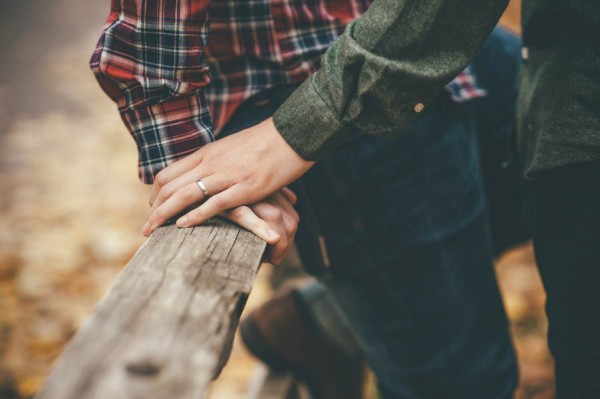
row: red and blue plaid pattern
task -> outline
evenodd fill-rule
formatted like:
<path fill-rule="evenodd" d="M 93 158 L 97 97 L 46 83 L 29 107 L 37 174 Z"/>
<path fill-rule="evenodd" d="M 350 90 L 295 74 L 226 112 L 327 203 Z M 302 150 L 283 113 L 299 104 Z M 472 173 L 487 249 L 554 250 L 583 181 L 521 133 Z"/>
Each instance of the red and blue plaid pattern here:
<path fill-rule="evenodd" d="M 272 87 L 300 83 L 318 69 L 322 54 L 352 20 L 363 14 L 373 0 L 112 0 L 110 14 L 90 63 L 91 67 L 104 91 L 117 103 L 123 120 L 137 143 L 139 154 L 139 172 L 142 182 L 151 183 L 158 172 L 173 161 L 191 153 L 214 139 L 214 134 L 221 130 L 238 107 L 251 96 Z M 464 101 L 484 94 L 477 86 L 470 72 L 466 70 L 447 87 L 455 101 Z"/>
<path fill-rule="evenodd" d="M 452 100 L 456 102 L 461 103 L 474 99 L 486 96 L 487 92 L 479 86 L 476 80 L 476 77 L 472 70 L 472 67 L 469 65 L 452 81 L 446 85 L 445 89 L 449 92 Z"/>

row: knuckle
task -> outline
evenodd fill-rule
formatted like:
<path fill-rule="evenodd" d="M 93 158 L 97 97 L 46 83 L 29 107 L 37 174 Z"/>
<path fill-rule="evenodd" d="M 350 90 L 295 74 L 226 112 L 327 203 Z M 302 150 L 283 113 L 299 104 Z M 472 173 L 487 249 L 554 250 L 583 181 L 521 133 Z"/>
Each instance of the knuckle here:
<path fill-rule="evenodd" d="M 298 229 L 298 224 L 296 223 L 292 223 L 294 224 L 288 224 L 290 225 L 286 226 L 286 231 L 288 235 L 292 237 L 295 236 L 296 233 Z"/>
<path fill-rule="evenodd" d="M 190 201 L 195 199 L 196 195 L 195 191 L 193 186 L 188 185 L 183 187 L 179 190 L 179 197 L 185 201 Z"/>
<path fill-rule="evenodd" d="M 175 191 L 171 185 L 167 184 L 160 189 L 159 195 L 163 200 L 166 199 L 170 198 L 174 193 L 174 191 Z"/>
<path fill-rule="evenodd" d="M 160 204 L 166 201 L 172 195 L 168 195 L 165 191 L 161 190 L 156 197 L 154 201 L 154 202 L 158 202 L 158 204 Z"/>
<path fill-rule="evenodd" d="M 298 224 L 300 222 L 300 218 L 298 213 L 294 210 L 289 214 L 295 223 L 296 224 Z"/>
<path fill-rule="evenodd" d="M 259 202 L 259 203 L 251 205 L 253 211 L 262 218 L 264 216 L 265 210 L 269 205 L 263 202 Z"/>
<path fill-rule="evenodd" d="M 161 171 L 155 176 L 154 183 L 160 186 L 162 186 L 166 184 L 168 182 L 166 173 L 163 171 Z"/>
<path fill-rule="evenodd" d="M 223 198 L 220 196 L 214 196 L 216 197 L 212 197 L 212 202 L 215 207 L 219 209 L 224 209 L 225 207 L 225 203 L 224 198 Z"/>
<path fill-rule="evenodd" d="M 230 215 L 235 218 L 242 218 L 249 214 L 251 211 L 250 207 L 245 206 L 242 206 L 235 208 L 230 211 Z"/>
<path fill-rule="evenodd" d="M 278 221 L 282 219 L 283 217 L 281 210 L 275 207 L 271 206 L 267 207 L 265 207 L 264 213 L 264 217 L 269 220 L 272 221 Z"/>

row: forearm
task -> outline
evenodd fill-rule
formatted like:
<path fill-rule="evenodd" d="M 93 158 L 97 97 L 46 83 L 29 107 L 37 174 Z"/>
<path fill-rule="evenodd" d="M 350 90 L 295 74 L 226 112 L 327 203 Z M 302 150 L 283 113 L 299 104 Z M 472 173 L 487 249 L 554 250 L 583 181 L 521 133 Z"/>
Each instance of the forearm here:
<path fill-rule="evenodd" d="M 274 115 L 275 126 L 290 145 L 305 159 L 316 160 L 357 132 L 378 135 L 385 135 L 401 131 L 410 124 L 422 109 L 421 105 L 427 106 L 446 83 L 453 79 L 469 63 L 475 52 L 492 30 L 507 4 L 507 0 L 415 0 L 376 0 L 364 15 L 349 25 L 345 32 L 329 49 L 323 59 L 322 68 L 303 84 Z"/>

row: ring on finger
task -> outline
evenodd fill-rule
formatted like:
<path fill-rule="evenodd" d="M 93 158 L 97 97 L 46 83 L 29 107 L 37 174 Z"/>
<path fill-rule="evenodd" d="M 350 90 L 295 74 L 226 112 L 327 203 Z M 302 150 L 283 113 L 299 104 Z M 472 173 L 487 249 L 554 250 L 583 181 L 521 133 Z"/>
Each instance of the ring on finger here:
<path fill-rule="evenodd" d="M 201 179 L 197 179 L 196 183 L 202 192 L 204 196 L 205 199 L 209 197 L 210 194 L 209 193 L 208 189 L 207 189 L 205 184 L 203 183 Z"/>

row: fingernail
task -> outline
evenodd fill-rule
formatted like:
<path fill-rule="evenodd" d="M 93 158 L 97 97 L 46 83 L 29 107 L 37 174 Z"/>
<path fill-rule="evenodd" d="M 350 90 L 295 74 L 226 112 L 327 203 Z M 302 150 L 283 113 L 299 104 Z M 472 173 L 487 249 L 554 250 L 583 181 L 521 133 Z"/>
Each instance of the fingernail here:
<path fill-rule="evenodd" d="M 150 227 L 149 221 L 146 221 L 146 222 L 143 227 L 141 232 L 144 236 L 148 236 Z"/>
<path fill-rule="evenodd" d="M 277 240 L 281 237 L 280 236 L 276 231 L 272 230 L 268 230 L 267 233 L 267 237 L 271 240 Z"/>
<path fill-rule="evenodd" d="M 177 220 L 176 225 L 179 227 L 186 227 L 189 219 L 187 216 L 184 216 Z"/>

